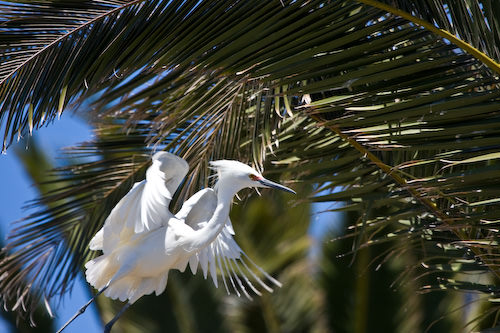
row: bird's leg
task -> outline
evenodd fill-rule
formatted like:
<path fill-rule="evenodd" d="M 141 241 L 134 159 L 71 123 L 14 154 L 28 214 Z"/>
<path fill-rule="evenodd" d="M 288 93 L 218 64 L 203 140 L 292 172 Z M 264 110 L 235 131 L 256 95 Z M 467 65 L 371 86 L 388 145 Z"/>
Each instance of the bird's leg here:
<path fill-rule="evenodd" d="M 104 333 L 109 333 L 111 329 L 114 324 L 120 317 L 130 306 L 132 304 L 128 303 L 127 303 L 117 314 L 114 318 L 105 325 L 104 329 Z"/>
<path fill-rule="evenodd" d="M 79 309 L 75 315 L 68 320 L 57 332 L 58 333 L 62 332 L 67 326 L 79 316 L 84 313 L 87 307 L 102 293 L 109 287 L 107 286 L 106 286 L 103 288 L 98 292 L 83 306 Z"/>

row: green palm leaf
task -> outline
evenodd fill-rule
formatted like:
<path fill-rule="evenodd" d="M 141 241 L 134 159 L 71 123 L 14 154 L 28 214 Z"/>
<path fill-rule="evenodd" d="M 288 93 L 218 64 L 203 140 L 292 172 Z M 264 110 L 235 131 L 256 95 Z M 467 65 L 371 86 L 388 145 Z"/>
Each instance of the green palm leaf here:
<path fill-rule="evenodd" d="M 459 1 L 460 2 L 442 0 L 438 1 L 421 0 L 408 2 L 409 1 L 380 1 L 396 7 L 434 24 L 438 27 L 455 35 L 485 53 L 498 62 L 500 59 L 500 50 L 498 47 L 500 39 L 499 29 L 500 25 L 499 18 L 500 8 L 498 2 L 489 0 Z"/>

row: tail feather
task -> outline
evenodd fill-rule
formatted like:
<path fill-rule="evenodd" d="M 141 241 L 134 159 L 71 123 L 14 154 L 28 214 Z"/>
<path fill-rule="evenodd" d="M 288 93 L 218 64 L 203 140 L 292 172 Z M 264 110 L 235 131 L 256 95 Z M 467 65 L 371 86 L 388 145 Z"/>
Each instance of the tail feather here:
<path fill-rule="evenodd" d="M 112 299 L 118 299 L 121 301 L 127 301 L 132 304 L 144 295 L 155 293 L 160 294 L 165 290 L 167 280 L 162 277 L 158 278 L 146 277 L 124 277 L 122 278 L 111 282 L 108 288 L 104 293 L 106 296 Z"/>
<path fill-rule="evenodd" d="M 156 282 L 156 287 L 155 292 L 157 296 L 164 292 L 165 289 L 167 284 L 168 278 L 168 273 L 167 273 L 158 278 Z"/>
<path fill-rule="evenodd" d="M 131 290 L 128 296 L 129 302 L 131 304 L 144 295 L 149 294 L 151 294 L 154 290 L 154 284 L 152 280 L 152 278 L 143 278 L 140 280 L 135 281 L 137 282 L 136 286 L 132 289 Z"/>
<path fill-rule="evenodd" d="M 115 264 L 114 266 L 107 255 L 103 255 L 91 260 L 85 264 L 86 272 L 86 279 L 95 289 L 100 290 L 106 286 L 114 275 L 118 268 Z"/>
<path fill-rule="evenodd" d="M 104 229 L 100 229 L 94 236 L 91 240 L 89 246 L 90 250 L 94 250 L 95 251 L 104 249 L 103 248 L 103 239 Z"/>
<path fill-rule="evenodd" d="M 86 278 L 89 283 L 98 290 L 102 290 L 104 287 L 108 286 L 104 293 L 107 297 L 124 301 L 128 300 L 131 304 L 144 295 L 150 294 L 154 292 L 158 295 L 164 292 L 167 283 L 168 273 L 157 277 L 142 277 L 119 274 L 119 267 L 110 255 L 103 255 L 90 261 L 85 264 L 86 270 Z"/>
<path fill-rule="evenodd" d="M 118 299 L 121 301 L 125 301 L 127 300 L 130 293 L 131 285 L 132 285 L 134 281 L 130 278 L 125 277 L 121 279 L 113 281 L 105 291 L 104 294 L 108 297 L 112 299 Z"/>

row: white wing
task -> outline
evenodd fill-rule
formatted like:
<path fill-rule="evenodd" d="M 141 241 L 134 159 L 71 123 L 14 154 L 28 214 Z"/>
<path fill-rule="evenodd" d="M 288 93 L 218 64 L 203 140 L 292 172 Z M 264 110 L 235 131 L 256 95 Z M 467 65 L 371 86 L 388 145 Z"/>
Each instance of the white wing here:
<path fill-rule="evenodd" d="M 211 244 L 190 257 L 189 264 L 191 271 L 195 274 L 197 270 L 198 264 L 200 264 L 205 280 L 209 272 L 216 287 L 218 286 L 217 273 L 217 269 L 220 271 L 224 285 L 228 294 L 230 294 L 229 283 L 238 296 L 242 293 L 250 299 L 252 299 L 246 288 L 247 286 L 257 294 L 262 295 L 253 285 L 247 275 L 249 275 L 265 289 L 272 293 L 272 288 L 263 282 L 255 272 L 255 270 L 259 272 L 271 282 L 277 286 L 281 287 L 281 283 L 273 278 L 253 262 L 238 245 L 233 238 L 234 232 L 229 217 L 222 231 Z M 183 220 L 188 225 L 195 230 L 203 228 L 212 216 L 216 208 L 217 200 L 216 192 L 211 187 L 198 192 L 186 201 L 183 205 L 180 211 L 176 214 L 176 218 Z"/>
<path fill-rule="evenodd" d="M 168 152 L 158 152 L 152 156 L 152 164 L 146 172 L 146 179 L 133 185 L 133 187 L 119 202 L 113 209 L 107 218 L 102 229 L 95 235 L 90 244 L 91 250 L 102 250 L 106 253 L 112 250 L 121 242 L 126 242 L 135 234 L 153 230 L 165 225 L 173 215 L 169 210 L 169 204 L 177 188 L 187 173 L 189 168 L 187 162 L 181 158 Z"/>

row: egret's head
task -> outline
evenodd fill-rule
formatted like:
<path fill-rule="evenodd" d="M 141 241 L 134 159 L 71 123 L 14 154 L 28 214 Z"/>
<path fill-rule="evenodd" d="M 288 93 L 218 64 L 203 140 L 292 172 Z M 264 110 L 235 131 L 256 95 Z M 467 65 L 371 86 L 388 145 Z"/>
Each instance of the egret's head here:
<path fill-rule="evenodd" d="M 249 187 L 273 188 L 296 194 L 293 190 L 284 186 L 266 179 L 258 172 L 246 164 L 232 160 L 219 160 L 217 161 L 211 161 L 210 166 L 217 170 L 219 180 L 230 181 L 237 188 L 241 189 Z"/>

